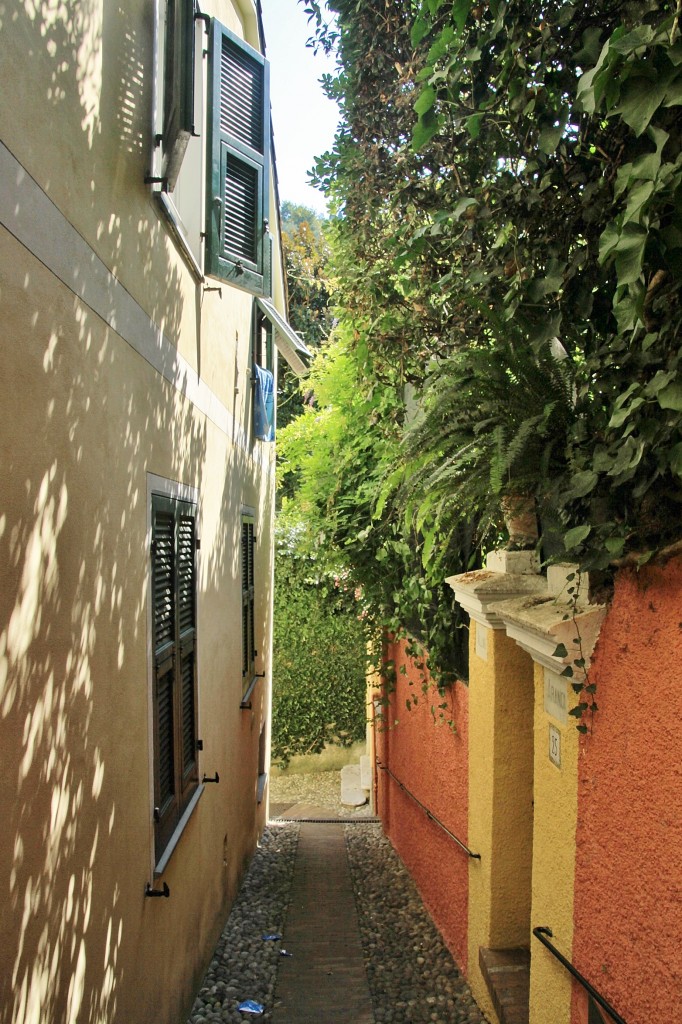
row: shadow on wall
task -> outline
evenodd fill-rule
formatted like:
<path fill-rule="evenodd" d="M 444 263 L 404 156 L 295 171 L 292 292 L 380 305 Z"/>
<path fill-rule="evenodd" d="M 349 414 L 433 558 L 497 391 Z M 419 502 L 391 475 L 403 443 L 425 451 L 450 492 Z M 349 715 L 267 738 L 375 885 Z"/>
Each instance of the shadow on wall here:
<path fill-rule="evenodd" d="M 4 229 L 0 233 L 0 263 L 7 270 L 0 289 L 5 337 L 0 362 L 4 388 L 0 564 L 4 565 L 0 602 L 0 739 L 4 779 L 0 806 L 4 837 L 0 842 L 0 950 L 14 950 L 0 977 L 0 1018 L 15 1024 L 109 1022 L 117 1018 L 119 989 L 127 980 L 121 964 L 134 961 L 147 908 L 141 896 L 149 870 L 139 857 L 140 873 L 122 871 L 115 854 L 141 841 L 148 849 L 149 821 L 146 636 L 146 471 L 150 469 L 199 486 L 206 455 L 206 428 L 189 403 L 138 356 L 139 373 L 130 376 L 131 353 L 110 326 L 75 294 L 96 264 L 74 267 L 74 289 L 68 291 Z M 114 273 L 123 262 L 140 270 L 135 279 L 143 297 L 147 274 L 167 285 L 144 301 L 146 311 L 170 341 L 177 339 L 183 310 L 179 278 L 143 184 L 151 106 L 150 79 L 142 54 L 151 55 L 151 24 L 132 25 L 118 4 L 25 2 L 12 11 L 0 4 L 0 29 L 25 55 L 13 70 L 15 97 L 30 95 L 52 130 L 26 142 L 21 159 L 45 175 L 39 182 L 56 201 L 73 189 L 84 224 L 97 224 L 89 242 Z M 238 576 L 236 535 L 212 552 L 205 588 L 229 572 Z M 73 174 L 70 182 L 51 178 L 50 151 L 62 139 Z M 118 138 L 120 160 L 110 167 L 103 139 Z M 226 483 L 223 501 L 228 508 L 237 500 Z M 12 97 L 5 95 L 3 123 L 11 114 Z M 19 139 L 17 128 L 2 135 Z"/>

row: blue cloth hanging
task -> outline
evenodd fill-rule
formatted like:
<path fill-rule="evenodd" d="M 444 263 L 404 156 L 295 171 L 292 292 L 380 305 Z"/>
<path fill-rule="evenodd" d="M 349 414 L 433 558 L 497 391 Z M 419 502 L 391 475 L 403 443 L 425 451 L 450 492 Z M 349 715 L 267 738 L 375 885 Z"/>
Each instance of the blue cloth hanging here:
<path fill-rule="evenodd" d="M 265 441 L 274 441 L 275 437 L 274 418 L 274 376 L 272 372 L 257 365 L 253 368 L 255 373 L 254 386 L 254 434 L 257 439 Z"/>

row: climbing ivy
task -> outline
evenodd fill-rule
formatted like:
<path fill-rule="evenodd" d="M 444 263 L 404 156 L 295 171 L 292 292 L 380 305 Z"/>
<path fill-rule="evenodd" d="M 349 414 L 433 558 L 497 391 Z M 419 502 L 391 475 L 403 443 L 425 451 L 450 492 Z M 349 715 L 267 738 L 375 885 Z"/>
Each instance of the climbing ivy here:
<path fill-rule="evenodd" d="M 678 535 L 682 464 L 679 289 L 682 254 L 682 171 L 680 105 L 682 101 L 682 41 L 679 36 L 679 6 L 672 3 L 471 3 L 431 0 L 420 4 L 411 39 L 428 41 L 412 147 L 446 150 L 454 137 L 458 185 L 443 190 L 458 200 L 447 220 L 454 230 L 469 217 L 473 223 L 457 239 L 455 255 L 475 269 L 462 289 L 470 295 L 472 282 L 496 313 L 524 332 L 531 349 L 557 337 L 576 366 L 575 418 L 565 436 L 566 470 L 549 482 L 552 502 L 564 524 L 566 548 L 589 566 L 604 567 L 625 554 L 640 553 L 640 562 Z"/>
<path fill-rule="evenodd" d="M 317 45 L 336 51 L 339 71 L 325 86 L 341 107 L 342 121 L 334 147 L 316 162 L 315 177 L 335 213 L 328 236 L 338 341 L 318 360 L 313 378 L 314 402 L 286 433 L 283 472 L 300 474 L 295 500 L 314 523 L 311 543 L 341 559 L 363 592 L 375 627 L 414 637 L 415 653 L 445 686 L 459 674 L 452 627 L 453 599 L 442 579 L 469 568 L 505 536 L 494 498 L 510 489 L 514 475 L 541 505 L 543 555 L 575 559 L 584 568 L 608 571 L 626 561 L 640 564 L 679 538 L 682 506 L 682 400 L 680 295 L 682 259 L 682 50 L 679 2 L 649 0 L 487 0 L 329 1 L 330 17 L 317 0 L 304 0 Z"/>
<path fill-rule="evenodd" d="M 554 0 L 429 0 L 371 5 L 332 0 L 333 22 L 313 0 L 307 4 L 319 44 L 336 49 L 341 73 L 327 87 L 340 100 L 344 121 L 333 150 L 318 161 L 317 175 L 340 214 L 333 250 L 338 305 L 370 355 L 368 371 L 374 382 L 401 376 L 421 389 L 432 359 L 506 343 L 504 326 L 539 359 L 548 343 L 570 360 L 574 373 L 573 415 L 566 418 L 561 455 L 549 476 L 536 480 L 565 535 L 565 551 L 587 566 L 604 568 L 623 557 L 644 559 L 678 536 L 682 498 L 682 378 L 680 374 L 680 293 L 682 257 L 682 50 L 678 3 L 647 0 L 602 0 L 596 4 Z M 439 437 L 421 439 L 438 452 Z"/>

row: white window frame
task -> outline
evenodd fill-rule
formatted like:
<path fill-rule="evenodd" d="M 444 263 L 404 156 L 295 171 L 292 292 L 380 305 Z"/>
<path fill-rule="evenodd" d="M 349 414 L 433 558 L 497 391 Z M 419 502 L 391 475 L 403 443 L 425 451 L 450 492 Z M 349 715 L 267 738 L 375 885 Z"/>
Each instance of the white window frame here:
<path fill-rule="evenodd" d="M 156 839 L 153 812 L 155 802 L 154 697 L 154 655 L 153 584 L 150 557 L 147 561 L 148 578 L 146 586 L 147 606 L 147 675 L 148 717 L 148 764 L 150 877 L 161 876 L 205 788 L 201 781 L 178 823 L 158 863 L 155 854 Z M 201 538 L 201 503 L 198 489 L 148 472 L 147 477 L 146 504 L 146 553 L 151 552 L 152 534 L 152 495 L 156 494 L 193 503 L 196 507 L 196 540 Z M 197 642 L 195 657 L 196 685 L 196 718 L 198 731 L 200 716 L 200 659 L 200 648 Z M 195 619 L 197 638 L 199 635 L 199 603 L 197 594 Z"/>

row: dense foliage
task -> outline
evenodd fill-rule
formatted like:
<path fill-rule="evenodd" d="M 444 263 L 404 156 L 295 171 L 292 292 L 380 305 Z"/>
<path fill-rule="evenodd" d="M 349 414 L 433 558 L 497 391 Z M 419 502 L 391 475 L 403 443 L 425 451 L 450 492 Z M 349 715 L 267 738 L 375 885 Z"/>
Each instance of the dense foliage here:
<path fill-rule="evenodd" d="M 365 633 L 352 593 L 347 590 L 342 579 L 332 573 L 320 572 L 316 562 L 299 549 L 296 533 L 281 522 L 277 532 L 273 678 L 272 753 L 275 760 L 285 766 L 294 754 L 320 752 L 328 742 L 346 746 L 365 736 Z"/>
<path fill-rule="evenodd" d="M 682 403 L 680 290 L 682 261 L 682 47 L 678 5 L 670 0 L 522 0 L 380 0 L 373 4 L 330 0 L 331 21 L 317 0 L 305 0 L 318 45 L 336 50 L 339 72 L 326 86 L 341 106 L 342 122 L 333 151 L 320 157 L 315 172 L 336 216 L 328 237 L 343 358 L 352 387 L 352 406 L 325 467 L 318 456 L 303 459 L 302 431 L 314 433 L 312 412 L 298 428 L 296 463 L 326 538 L 345 558 L 372 601 L 378 621 L 392 628 L 398 621 L 423 641 L 442 680 L 452 676 L 451 619 L 441 580 L 472 565 L 472 537 L 477 550 L 498 540 L 502 526 L 494 496 L 519 488 L 539 500 L 546 555 L 561 536 L 561 553 L 600 570 L 627 559 L 641 563 L 680 537 L 682 500 Z M 411 415 L 407 385 L 415 387 L 420 411 Z M 334 409 L 345 400 L 341 393 L 325 400 Z"/>
<path fill-rule="evenodd" d="M 374 654 L 377 665 L 381 654 L 380 639 L 383 631 L 410 636 L 413 654 L 420 656 L 429 650 L 432 664 L 443 684 L 466 672 L 461 654 L 466 642 L 451 589 L 444 584 L 444 565 L 436 557 L 426 568 L 422 561 L 421 533 L 401 516 L 387 514 L 378 504 L 381 490 L 397 462 L 405 404 L 402 390 L 386 386 L 367 388 L 362 368 L 362 346 L 342 323 L 336 328 L 333 340 L 320 351 L 305 384 L 315 399 L 279 436 L 278 482 L 293 474 L 298 479 L 294 498 L 283 500 L 278 521 L 296 530 L 298 550 L 324 565 L 329 572 L 344 573 L 349 585 L 359 589 L 368 634 L 378 642 Z M 468 524 L 455 524 L 464 559 L 471 551 L 471 532 Z M 456 540 L 451 536 L 438 550 L 453 550 Z"/>

